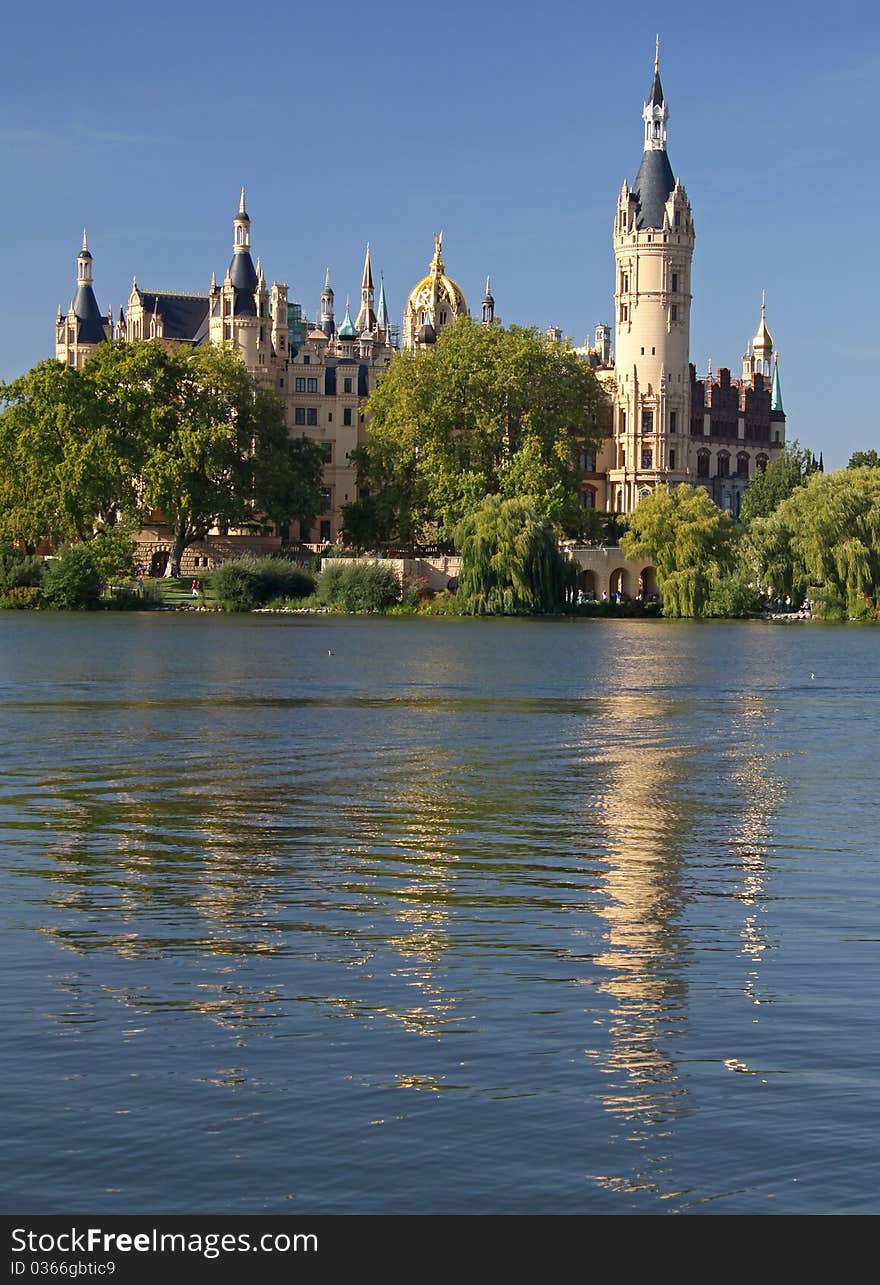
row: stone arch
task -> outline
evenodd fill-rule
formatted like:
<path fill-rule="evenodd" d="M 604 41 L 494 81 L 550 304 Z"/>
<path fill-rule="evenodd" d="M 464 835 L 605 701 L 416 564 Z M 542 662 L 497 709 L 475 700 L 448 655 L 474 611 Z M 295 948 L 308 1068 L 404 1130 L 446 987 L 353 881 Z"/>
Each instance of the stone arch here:
<path fill-rule="evenodd" d="M 642 568 L 639 575 L 639 591 L 645 601 L 657 596 L 658 594 L 658 589 L 656 567 L 649 565 Z"/>
<path fill-rule="evenodd" d="M 580 571 L 578 578 L 578 588 L 585 596 L 592 600 L 597 597 L 598 584 L 597 573 L 593 570 L 585 569 Z"/>
<path fill-rule="evenodd" d="M 748 479 L 750 471 L 750 462 L 748 452 L 740 452 L 737 456 L 737 477 Z"/>
<path fill-rule="evenodd" d="M 755 461 L 757 469 L 762 473 L 766 469 L 769 459 L 767 455 L 762 453 L 757 456 Z"/>
<path fill-rule="evenodd" d="M 710 477 L 711 452 L 705 448 L 701 448 L 697 453 L 697 473 L 698 477 Z"/>
<path fill-rule="evenodd" d="M 618 567 L 611 572 L 609 579 L 609 599 L 614 600 L 619 593 L 621 598 L 628 598 L 630 595 L 630 579 L 628 571 L 625 567 Z"/>

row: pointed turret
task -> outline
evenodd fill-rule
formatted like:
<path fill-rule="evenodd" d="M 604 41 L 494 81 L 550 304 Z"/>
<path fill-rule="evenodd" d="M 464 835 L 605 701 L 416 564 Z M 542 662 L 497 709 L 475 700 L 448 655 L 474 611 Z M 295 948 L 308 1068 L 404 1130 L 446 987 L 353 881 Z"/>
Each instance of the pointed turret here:
<path fill-rule="evenodd" d="M 487 275 L 485 294 L 481 302 L 482 318 L 482 324 L 486 326 L 490 325 L 494 318 L 495 301 L 491 291 L 490 277 Z"/>
<path fill-rule="evenodd" d="M 234 217 L 234 233 L 233 256 L 229 266 L 228 277 L 236 291 L 235 308 L 235 315 L 254 315 L 256 310 L 254 295 L 258 287 L 258 277 L 250 253 L 250 221 L 246 208 L 244 187 L 242 187 L 239 207 Z"/>
<path fill-rule="evenodd" d="M 93 288 L 93 265 L 92 256 L 88 248 L 87 235 L 84 228 L 81 248 L 77 260 L 77 289 L 72 304 L 72 310 L 78 322 L 77 333 L 78 345 L 96 344 L 104 341 L 106 337 L 103 322 Z"/>
<path fill-rule="evenodd" d="M 376 316 L 379 329 L 384 332 L 388 331 L 390 324 L 390 320 L 387 307 L 384 284 L 384 274 L 380 274 L 380 290 Z"/>
<path fill-rule="evenodd" d="M 666 151 L 668 110 L 663 93 L 659 70 L 659 35 L 655 52 L 654 75 L 648 101 L 643 105 L 644 147 L 642 159 L 632 190 L 638 201 L 637 227 L 662 229 L 666 203 L 675 186 L 675 179 Z"/>
<path fill-rule="evenodd" d="M 374 285 L 372 271 L 370 245 L 368 241 L 366 248 L 361 290 L 361 303 L 356 322 L 358 333 L 371 332 L 376 329 L 376 316 L 374 308 Z"/>
<path fill-rule="evenodd" d="M 350 309 L 350 301 L 347 296 L 346 303 L 346 309 L 343 322 L 338 332 L 339 339 L 353 339 L 357 338 L 358 334 L 355 324 L 352 320 Z"/>
<path fill-rule="evenodd" d="M 335 331 L 334 308 L 334 293 L 330 280 L 330 266 L 326 268 L 324 285 L 321 297 L 320 322 L 320 327 L 328 337 L 332 337 Z"/>
<path fill-rule="evenodd" d="M 784 413 L 779 374 L 778 358 L 774 362 L 774 368 L 771 399 L 771 412 Z"/>

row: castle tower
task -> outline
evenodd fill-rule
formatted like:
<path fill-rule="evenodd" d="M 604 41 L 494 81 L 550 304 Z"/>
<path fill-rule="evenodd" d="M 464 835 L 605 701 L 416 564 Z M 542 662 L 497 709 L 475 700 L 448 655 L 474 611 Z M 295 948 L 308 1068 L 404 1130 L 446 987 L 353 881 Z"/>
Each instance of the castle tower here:
<path fill-rule="evenodd" d="M 690 402 L 689 335 L 694 228 L 687 192 L 673 173 L 666 150 L 668 110 L 660 78 L 658 37 L 652 85 L 642 113 L 644 125 L 642 161 L 632 186 L 624 182 L 618 201 L 613 233 L 615 267 L 616 380 L 614 390 L 614 459 L 609 474 L 609 508 L 630 513 L 641 499 L 659 485 L 686 481 Z"/>
<path fill-rule="evenodd" d="M 494 319 L 495 300 L 491 293 L 490 282 L 490 277 L 487 275 L 486 288 L 485 294 L 481 302 L 481 321 L 483 326 L 487 326 L 491 325 Z"/>
<path fill-rule="evenodd" d="M 59 307 L 56 319 L 56 359 L 67 365 L 81 368 L 99 345 L 112 337 L 112 318 L 101 315 L 93 287 L 93 262 L 84 229 L 81 249 L 77 258 L 76 292 L 65 318 Z"/>
<path fill-rule="evenodd" d="M 321 297 L 320 322 L 320 328 L 328 338 L 332 338 L 335 333 L 334 306 L 334 293 L 330 281 L 330 270 L 329 265 L 326 270 L 324 286 Z"/>
<path fill-rule="evenodd" d="M 361 290 L 361 304 L 355 323 L 359 334 L 372 333 L 376 328 L 376 316 L 374 308 L 374 286 L 371 263 L 370 246 L 367 242 Z"/>
<path fill-rule="evenodd" d="M 387 306 L 384 283 L 384 274 L 381 273 L 379 298 L 377 308 L 377 321 L 380 337 L 388 347 L 392 347 L 392 335 L 390 318 Z"/>

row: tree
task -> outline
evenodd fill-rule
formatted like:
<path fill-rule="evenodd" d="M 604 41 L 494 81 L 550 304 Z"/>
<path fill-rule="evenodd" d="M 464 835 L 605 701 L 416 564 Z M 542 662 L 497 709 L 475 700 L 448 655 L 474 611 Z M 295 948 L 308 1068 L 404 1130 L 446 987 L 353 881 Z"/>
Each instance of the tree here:
<path fill-rule="evenodd" d="M 880 454 L 874 449 L 866 451 L 860 451 L 854 452 L 851 456 L 847 466 L 849 469 L 863 467 L 880 468 Z"/>
<path fill-rule="evenodd" d="M 538 514 L 526 500 L 520 497 L 505 498 L 491 494 L 458 524 L 454 539 L 462 557 L 458 596 L 464 615 L 517 615 L 560 611 L 574 580 L 573 566 L 561 556 L 553 528 L 548 520 Z"/>
<path fill-rule="evenodd" d="M 105 585 L 90 545 L 86 544 L 76 544 L 65 549 L 61 556 L 50 562 L 44 578 L 43 593 L 50 605 L 63 610 L 87 609 L 97 605 Z"/>
<path fill-rule="evenodd" d="M 718 509 L 704 489 L 682 484 L 672 490 L 658 489 L 640 502 L 630 519 L 630 528 L 621 539 L 621 548 L 628 559 L 650 558 L 654 564 L 663 601 L 663 615 L 675 617 L 697 617 L 705 614 L 712 584 L 733 569 L 736 533 L 734 524 L 729 514 Z"/>
<path fill-rule="evenodd" d="M 369 431 L 367 446 L 358 454 L 359 483 L 370 495 L 343 510 L 346 534 L 414 542 L 429 535 L 447 540 L 458 523 L 488 494 L 526 497 L 560 529 L 576 531 L 580 521 L 578 456 L 581 449 L 594 450 L 601 438 L 606 398 L 590 367 L 563 344 L 549 342 L 532 329 L 481 326 L 464 317 L 444 328 L 435 346 L 396 356 L 368 401 Z"/>
<path fill-rule="evenodd" d="M 810 451 L 801 447 L 796 439 L 785 446 L 778 456 L 768 462 L 763 472 L 757 472 L 749 484 L 743 496 L 740 517 L 743 524 L 747 525 L 757 518 L 770 516 L 780 503 L 806 482 L 817 466 Z"/>
<path fill-rule="evenodd" d="M 798 488 L 769 518 L 754 524 L 742 550 L 766 587 L 797 599 L 807 593 L 823 605 L 824 614 L 858 616 L 877 607 L 880 597 L 880 470 L 869 466 L 813 475 L 806 486 Z"/>

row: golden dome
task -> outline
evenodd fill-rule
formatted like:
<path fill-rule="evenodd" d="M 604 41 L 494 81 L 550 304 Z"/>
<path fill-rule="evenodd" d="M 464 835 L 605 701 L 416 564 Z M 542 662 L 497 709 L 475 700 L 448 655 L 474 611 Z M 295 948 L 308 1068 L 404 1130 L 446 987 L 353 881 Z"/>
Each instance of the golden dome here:
<path fill-rule="evenodd" d="M 450 309 L 450 320 L 467 312 L 467 305 L 465 296 L 459 285 L 445 274 L 445 267 L 442 256 L 442 232 L 434 236 L 435 250 L 427 275 L 419 281 L 410 293 L 407 303 L 407 309 L 419 314 L 426 310 L 432 314 L 438 306 L 447 305 Z"/>
<path fill-rule="evenodd" d="M 765 312 L 765 301 L 764 294 L 762 291 L 761 321 L 753 341 L 753 351 L 757 354 L 768 357 L 773 349 L 773 339 L 766 325 Z"/>

